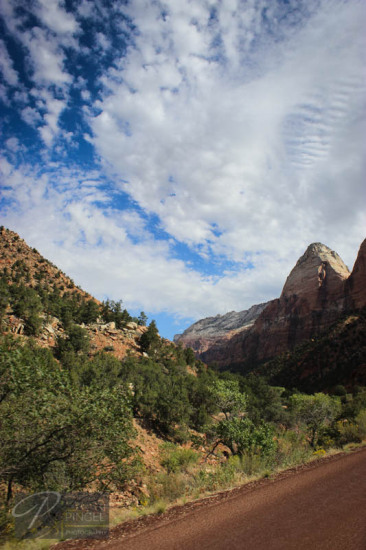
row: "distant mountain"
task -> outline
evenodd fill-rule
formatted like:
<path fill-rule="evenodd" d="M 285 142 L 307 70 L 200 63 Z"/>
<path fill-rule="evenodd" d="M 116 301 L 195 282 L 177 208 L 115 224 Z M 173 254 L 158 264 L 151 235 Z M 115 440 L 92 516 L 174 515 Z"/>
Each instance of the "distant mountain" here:
<path fill-rule="evenodd" d="M 222 345 L 229 340 L 235 335 L 251 328 L 256 320 L 270 302 L 252 306 L 249 310 L 244 310 L 240 312 L 233 311 L 223 315 L 218 315 L 214 317 L 209 317 L 198 321 L 185 330 L 183 334 L 176 334 L 173 341 L 177 344 L 181 344 L 185 347 L 191 347 L 197 354 L 202 354 L 208 350 L 213 346 Z"/>
<path fill-rule="evenodd" d="M 197 357 L 209 364 L 214 363 L 220 367 L 248 373 L 262 363 L 285 352 L 290 351 L 303 342 L 323 334 L 338 320 L 349 313 L 359 311 L 366 306 L 366 239 L 362 244 L 351 274 L 337 253 L 320 243 L 312 243 L 298 261 L 288 277 L 280 297 L 266 304 L 255 306 L 249 323 L 241 323 L 241 314 L 229 314 L 200 321 L 190 327 L 175 340 L 183 345 L 192 347 Z M 225 320 L 225 325 L 230 326 L 231 319 L 236 328 L 223 332 L 220 325 L 220 319 Z"/>

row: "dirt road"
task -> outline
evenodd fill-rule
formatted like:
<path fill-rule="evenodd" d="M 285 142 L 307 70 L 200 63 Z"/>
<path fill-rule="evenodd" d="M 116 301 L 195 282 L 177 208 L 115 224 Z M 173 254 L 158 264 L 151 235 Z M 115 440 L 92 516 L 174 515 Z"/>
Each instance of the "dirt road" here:
<path fill-rule="evenodd" d="M 345 456 L 337 456 L 315 465 L 311 464 L 301 468 L 298 472 L 287 472 L 272 480 L 264 480 L 257 483 L 170 511 L 158 518 L 151 518 L 141 522 L 137 529 L 132 525 L 119 527 L 111 533 L 112 538 L 107 541 L 81 542 L 68 543 L 67 548 L 92 548 L 96 550 L 247 550 L 357 550 L 366 550 L 366 448 Z"/>

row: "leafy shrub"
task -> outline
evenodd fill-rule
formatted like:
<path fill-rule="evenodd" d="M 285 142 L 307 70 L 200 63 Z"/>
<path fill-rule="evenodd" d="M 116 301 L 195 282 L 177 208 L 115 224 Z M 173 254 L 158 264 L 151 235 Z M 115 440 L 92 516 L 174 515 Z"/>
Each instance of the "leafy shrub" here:
<path fill-rule="evenodd" d="M 129 475 L 131 463 L 125 460 L 133 454 L 129 442 L 133 432 L 128 390 L 124 385 L 116 384 L 113 388 L 81 387 L 74 385 L 68 374 L 55 360 L 49 350 L 25 345 L 23 347 L 8 337 L 0 342 L 0 415 L 2 419 L 0 426 L 0 483 L 8 487 L 7 501 L 12 498 L 12 485 L 17 484 L 32 490 L 80 490 L 92 482 L 100 482 L 100 487 L 112 482 L 119 488 Z"/>
<path fill-rule="evenodd" d="M 360 432 L 359 427 L 356 423 L 345 420 L 337 422 L 338 438 L 338 444 L 341 446 L 351 443 L 359 443 L 362 441 L 362 437 L 360 436 Z"/>
<path fill-rule="evenodd" d="M 330 396 L 323 393 L 317 393 L 313 395 L 297 394 L 292 395 L 290 400 L 292 412 L 296 421 L 304 423 L 306 426 L 309 434 L 310 444 L 313 448 L 316 447 L 321 430 L 328 426 L 339 415 L 341 408 L 339 398 Z"/>
<path fill-rule="evenodd" d="M 312 456 L 312 450 L 307 440 L 306 434 L 298 430 L 285 430 L 280 433 L 277 438 L 277 448 L 274 463 L 278 468 L 287 468 L 307 461 Z"/>
<path fill-rule="evenodd" d="M 237 456 L 231 456 L 227 461 L 209 470 L 201 470 L 198 475 L 198 480 L 201 488 L 207 491 L 214 491 L 221 488 L 225 488 L 232 485 L 237 474 L 242 472 L 242 464 L 240 458 Z"/>
<path fill-rule="evenodd" d="M 258 453 L 267 456 L 273 453 L 276 448 L 276 443 L 274 439 L 274 430 L 269 424 L 263 423 L 257 427 L 250 419 L 243 417 L 241 418 L 235 417 L 233 418 L 225 419 L 219 422 L 215 430 L 219 441 L 225 445 L 231 450 L 232 454 L 245 455 L 243 454 L 253 455 Z"/>
<path fill-rule="evenodd" d="M 180 497 L 185 493 L 186 487 L 186 482 L 185 478 L 182 474 L 170 473 L 159 473 L 159 474 L 150 479 L 148 486 L 150 496 L 149 501 L 150 504 L 164 500 L 170 502 Z"/>
<path fill-rule="evenodd" d="M 358 432 L 361 439 L 365 439 L 366 437 L 366 409 L 360 411 L 356 418 L 356 422 L 358 426 Z"/>
<path fill-rule="evenodd" d="M 165 443 L 163 446 L 163 456 L 161 462 L 162 466 L 167 469 L 168 472 L 187 471 L 188 467 L 192 465 L 197 463 L 199 456 L 197 452 L 190 448 L 182 448 L 175 445 L 171 443 Z"/>
<path fill-rule="evenodd" d="M 77 325 L 71 325 L 68 329 L 66 334 L 67 336 L 66 338 L 60 337 L 57 339 L 57 343 L 55 351 L 59 358 L 66 352 L 73 352 L 77 353 L 80 352 L 87 353 L 90 345 L 88 333 L 85 329 Z"/>

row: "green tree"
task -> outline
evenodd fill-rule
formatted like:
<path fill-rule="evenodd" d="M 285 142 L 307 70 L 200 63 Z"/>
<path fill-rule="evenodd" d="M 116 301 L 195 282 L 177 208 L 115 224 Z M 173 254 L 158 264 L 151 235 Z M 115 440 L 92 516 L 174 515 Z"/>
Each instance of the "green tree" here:
<path fill-rule="evenodd" d="M 187 382 L 189 395 L 189 399 L 192 409 L 190 424 L 195 430 L 204 430 L 211 423 L 211 416 L 217 409 L 217 403 L 212 391 L 211 392 L 212 379 L 214 375 L 212 371 L 207 371 L 206 369 L 202 369 L 197 376 L 191 376 L 187 377 Z"/>
<path fill-rule="evenodd" d="M 138 324 L 142 326 L 146 326 L 148 318 L 148 316 L 144 313 L 146 312 L 141 311 L 139 316 L 138 319 Z"/>
<path fill-rule="evenodd" d="M 147 331 L 142 334 L 139 341 L 140 347 L 143 352 L 150 353 L 155 351 L 159 348 L 160 344 L 160 339 L 156 323 L 153 319 L 148 327 Z"/>
<path fill-rule="evenodd" d="M 128 475 L 129 464 L 127 459 L 133 454 L 128 442 L 133 432 L 128 390 L 120 383 L 111 388 L 94 386 L 80 387 L 73 384 L 67 374 L 52 357 L 48 350 L 27 346 L 21 347 L 8 339 L 1 342 L 0 367 L 1 394 L 0 405 L 0 438 L 2 443 L 0 450 L 0 479 L 7 487 L 7 500 L 12 499 L 12 489 L 15 482 L 25 488 L 69 491 L 82 489 L 92 482 L 105 489 L 112 483 L 120 487 Z"/>
<path fill-rule="evenodd" d="M 245 412 L 247 404 L 247 396 L 240 391 L 238 380 L 232 380 L 219 380 L 215 381 L 212 387 L 212 392 L 218 407 L 225 416 L 213 427 L 214 444 L 213 451 L 221 443 L 228 447 L 233 455 L 242 455 L 246 452 L 252 454 L 260 450 L 264 454 L 273 449 L 273 430 L 269 425 L 263 423 L 260 427 L 256 427 L 250 419 L 245 416 Z"/>
<path fill-rule="evenodd" d="M 106 300 L 103 304 L 101 310 L 101 315 L 105 322 L 115 322 L 118 329 L 123 328 L 126 324 L 132 320 L 132 318 L 126 309 L 122 310 L 122 301 L 116 301 Z"/>
<path fill-rule="evenodd" d="M 41 326 L 42 322 L 38 314 L 42 311 L 42 303 L 36 291 L 22 284 L 18 285 L 14 284 L 10 288 L 10 292 L 12 297 L 11 302 L 14 314 L 25 321 L 25 332 L 29 335 L 37 335 Z"/>
<path fill-rule="evenodd" d="M 112 355 L 104 352 L 100 352 L 86 362 L 82 363 L 82 372 L 79 373 L 79 383 L 84 386 L 95 386 L 107 388 L 112 388 L 119 383 L 119 376 L 121 369 L 121 364 L 119 360 Z"/>
<path fill-rule="evenodd" d="M 88 353 L 90 344 L 88 333 L 85 329 L 77 325 L 71 324 L 68 328 L 66 334 L 66 338 L 62 337 L 58 337 L 55 351 L 57 356 L 60 358 L 67 352 L 82 353 Z"/>
<path fill-rule="evenodd" d="M 258 427 L 248 418 L 243 417 L 231 417 L 233 418 L 221 420 L 216 427 L 216 433 L 219 439 L 217 443 L 221 443 L 229 448 L 233 455 L 242 455 L 246 453 L 250 456 L 260 453 L 265 456 L 269 455 L 275 450 L 276 446 L 274 438 L 274 429 L 270 424 L 262 422 Z"/>
<path fill-rule="evenodd" d="M 263 377 L 252 374 L 239 381 L 241 391 L 248 395 L 247 411 L 248 415 L 256 424 L 262 420 L 273 422 L 286 422 L 286 411 L 283 407 L 283 402 L 282 397 L 286 388 L 271 386 L 267 384 Z"/>
<path fill-rule="evenodd" d="M 100 308 L 97 303 L 93 300 L 84 300 L 80 307 L 79 315 L 80 323 L 90 324 L 96 321 L 100 314 Z"/>
<path fill-rule="evenodd" d="M 192 348 L 185 348 L 184 351 L 185 360 L 187 364 L 191 366 L 195 364 L 196 360 L 195 354 Z"/>
<path fill-rule="evenodd" d="M 0 278 L 0 327 L 4 317 L 9 301 L 10 296 L 9 293 L 8 285 L 5 279 L 4 278 Z"/>
<path fill-rule="evenodd" d="M 291 396 L 290 401 L 291 409 L 294 416 L 295 420 L 305 424 L 309 434 L 311 447 L 316 446 L 320 430 L 330 424 L 339 414 L 341 410 L 341 404 L 339 398 L 330 396 L 323 393 L 317 393 L 313 395 L 299 394 L 295 394 Z"/>
<path fill-rule="evenodd" d="M 217 406 L 220 411 L 224 413 L 226 419 L 232 418 L 234 416 L 239 416 L 245 412 L 247 404 L 247 396 L 240 391 L 239 386 L 239 382 L 236 380 L 216 380 L 212 386 L 211 390 L 216 401 Z"/>

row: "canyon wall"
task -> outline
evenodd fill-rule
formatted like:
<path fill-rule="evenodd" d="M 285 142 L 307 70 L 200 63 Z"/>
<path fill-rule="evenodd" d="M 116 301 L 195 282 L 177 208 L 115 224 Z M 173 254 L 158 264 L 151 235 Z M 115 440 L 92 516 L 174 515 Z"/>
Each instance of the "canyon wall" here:
<path fill-rule="evenodd" d="M 291 349 L 305 340 L 321 334 L 346 312 L 363 308 L 366 304 L 366 240 L 362 243 L 352 274 L 337 253 L 320 243 L 312 243 L 298 261 L 286 280 L 280 297 L 270 302 L 256 306 L 247 311 L 238 313 L 232 312 L 228 314 L 199 321 L 187 329 L 183 334 L 176 337 L 176 341 L 187 347 L 192 347 L 198 358 L 209 364 L 214 363 L 221 367 L 239 368 L 244 364 L 248 370 L 251 366 Z M 246 314 L 250 320 L 242 322 Z"/>

